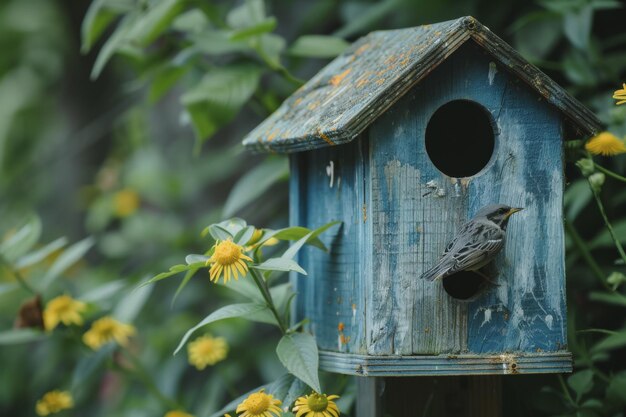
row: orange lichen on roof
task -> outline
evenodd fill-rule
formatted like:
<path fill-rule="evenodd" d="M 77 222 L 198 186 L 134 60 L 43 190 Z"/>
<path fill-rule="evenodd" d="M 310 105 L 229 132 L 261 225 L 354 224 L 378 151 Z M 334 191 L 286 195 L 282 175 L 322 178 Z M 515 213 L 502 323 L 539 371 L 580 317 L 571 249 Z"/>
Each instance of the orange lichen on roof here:
<path fill-rule="evenodd" d="M 278 134 L 274 131 L 275 132 L 270 133 L 268 137 L 267 138 L 267 142 L 271 142 L 277 135 Z"/>
<path fill-rule="evenodd" d="M 385 78 L 381 78 L 381 79 L 376 80 L 376 83 L 377 85 L 381 85 L 385 82 Z"/>
<path fill-rule="evenodd" d="M 365 44 L 359 47 L 354 53 L 355 56 L 361 55 L 365 50 L 369 48 L 369 44 L 367 43 L 365 43 Z"/>
<path fill-rule="evenodd" d="M 359 88 L 368 83 L 368 79 L 364 78 L 362 79 L 361 79 L 356 83 L 356 87 Z"/>
<path fill-rule="evenodd" d="M 339 74 L 335 75 L 331 78 L 329 82 L 331 85 L 336 86 L 340 84 L 347 75 L 351 72 L 351 68 L 346 69 L 346 70 Z"/>
<path fill-rule="evenodd" d="M 336 145 L 335 144 L 328 136 L 321 131 L 318 131 L 318 135 L 327 143 L 332 146 Z"/>

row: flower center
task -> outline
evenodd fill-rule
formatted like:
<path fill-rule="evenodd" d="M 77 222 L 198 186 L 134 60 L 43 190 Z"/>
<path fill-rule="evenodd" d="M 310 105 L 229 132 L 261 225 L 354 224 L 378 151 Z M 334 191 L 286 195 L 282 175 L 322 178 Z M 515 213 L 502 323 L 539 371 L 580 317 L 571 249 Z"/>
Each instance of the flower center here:
<path fill-rule="evenodd" d="M 268 410 L 270 403 L 269 396 L 264 393 L 261 392 L 250 395 L 246 400 L 246 407 L 249 412 L 253 414 L 261 414 Z"/>
<path fill-rule="evenodd" d="M 213 257 L 216 263 L 223 265 L 229 265 L 233 264 L 240 258 L 241 252 L 241 247 L 233 242 L 227 240 L 219 243 L 216 247 L 214 252 Z"/>
<path fill-rule="evenodd" d="M 311 411 L 318 412 L 325 411 L 328 406 L 328 401 L 325 395 L 315 393 L 307 397 L 307 404 Z"/>

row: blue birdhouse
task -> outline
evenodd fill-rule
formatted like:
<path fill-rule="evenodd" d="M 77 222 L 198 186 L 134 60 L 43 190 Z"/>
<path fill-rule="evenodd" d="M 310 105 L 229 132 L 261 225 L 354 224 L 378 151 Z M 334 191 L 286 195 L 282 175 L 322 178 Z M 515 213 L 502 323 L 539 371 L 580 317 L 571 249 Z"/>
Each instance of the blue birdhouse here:
<path fill-rule="evenodd" d="M 336 373 L 371 376 L 460 375 L 570 372 L 572 355 L 567 351 L 563 213 L 563 140 L 596 133 L 602 126 L 595 116 L 568 93 L 471 16 L 451 21 L 408 29 L 374 32 L 360 39 L 304 85 L 243 141 L 246 147 L 259 151 L 289 154 L 291 170 L 290 189 L 290 224 L 313 228 L 337 219 L 343 223 L 325 237 L 330 252 L 303 250 L 297 259 L 310 275 L 291 277 L 297 293 L 295 319 L 310 318 L 309 330 L 318 338 L 321 368 Z M 437 261 L 461 225 L 485 206 L 498 203 L 525 208 L 508 223 L 505 247 L 487 268 L 494 284 L 485 281 L 478 273 L 468 270 L 432 283 L 419 277 Z"/>

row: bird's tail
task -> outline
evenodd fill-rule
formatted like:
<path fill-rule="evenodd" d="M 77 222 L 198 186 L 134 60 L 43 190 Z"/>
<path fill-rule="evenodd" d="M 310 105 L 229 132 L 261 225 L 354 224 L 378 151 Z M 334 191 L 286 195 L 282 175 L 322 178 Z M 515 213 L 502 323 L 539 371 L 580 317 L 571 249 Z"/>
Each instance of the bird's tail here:
<path fill-rule="evenodd" d="M 421 279 L 426 279 L 424 280 L 432 281 L 443 278 L 448 275 L 448 272 L 450 268 L 446 259 L 443 259 L 431 268 L 422 274 Z"/>

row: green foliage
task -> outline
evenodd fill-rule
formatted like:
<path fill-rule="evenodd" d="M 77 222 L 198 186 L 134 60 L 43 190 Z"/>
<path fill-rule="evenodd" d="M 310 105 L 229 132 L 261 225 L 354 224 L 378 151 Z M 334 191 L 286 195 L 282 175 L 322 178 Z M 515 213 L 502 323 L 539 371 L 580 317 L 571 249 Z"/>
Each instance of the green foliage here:
<path fill-rule="evenodd" d="M 616 18 L 624 9 L 616 0 L 470 1 L 411 2 L 406 0 L 319 2 L 95 0 L 90 3 L 37 0 L 8 0 L 0 3 L 0 245 L 0 346 L 0 415 L 33 415 L 35 401 L 51 389 L 72 389 L 76 404 L 75 415 L 113 415 L 160 416 L 175 406 L 198 416 L 219 416 L 232 411 L 249 393 L 264 388 L 288 405 L 309 387 L 341 391 L 342 414 L 348 414 L 355 387 L 335 383 L 339 377 L 318 380 L 306 323 L 291 324 L 289 314 L 294 292 L 282 273 L 287 270 L 301 272 L 292 255 L 305 244 L 325 250 L 319 230 L 285 228 L 287 163 L 284 157 L 253 158 L 238 147 L 241 138 L 272 111 L 306 79 L 358 37 L 372 30 L 413 26 L 472 14 L 512 44 L 525 56 L 592 108 L 616 136 L 626 135 L 626 106 L 615 106 L 610 94 L 626 79 L 625 38 Z M 570 350 L 574 353 L 576 373 L 566 377 L 538 376 L 519 404 L 506 397 L 505 415 L 618 416 L 626 406 L 624 354 L 625 263 L 618 246 L 626 244 L 624 157 L 592 158 L 579 148 L 582 138 L 566 133 L 579 143 L 567 149 L 574 161 L 584 157 L 582 176 L 569 164 L 565 200 Z M 214 241 L 231 238 L 242 245 L 251 240 L 255 229 L 239 219 L 218 223 L 219 218 L 236 215 L 269 225 L 250 252 L 256 266 L 244 279 L 210 286 L 206 266 Z M 226 307 L 243 304 L 257 306 L 258 310 L 205 324 L 202 329 L 228 340 L 229 359 L 201 372 L 191 369 L 184 354 L 171 355 L 186 331 Z M 21 307 L 40 290 L 44 304 L 64 293 L 87 303 L 84 326 L 61 326 L 52 332 L 11 328 Z M 138 331 L 127 351 L 111 343 L 95 353 L 85 348 L 80 337 L 94 319 L 110 314 L 133 322 Z M 124 214 L 118 205 L 121 191 L 131 191 L 137 198 L 137 207 Z M 83 57 L 79 59 L 74 33 L 81 31 Z M 522 378 L 506 378 L 505 384 L 520 388 Z M 277 246 L 261 245 L 272 238 L 282 241 Z M 194 232 L 211 223 L 203 238 Z M 87 82 L 90 70 L 95 82 Z"/>

